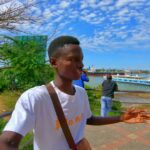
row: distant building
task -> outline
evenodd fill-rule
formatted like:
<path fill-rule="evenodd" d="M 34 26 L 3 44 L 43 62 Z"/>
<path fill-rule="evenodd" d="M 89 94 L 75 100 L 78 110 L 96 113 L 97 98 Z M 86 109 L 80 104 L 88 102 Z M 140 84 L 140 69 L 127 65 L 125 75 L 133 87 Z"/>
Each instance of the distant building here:
<path fill-rule="evenodd" d="M 96 72 L 96 70 L 94 66 L 91 67 L 90 66 L 88 72 Z"/>

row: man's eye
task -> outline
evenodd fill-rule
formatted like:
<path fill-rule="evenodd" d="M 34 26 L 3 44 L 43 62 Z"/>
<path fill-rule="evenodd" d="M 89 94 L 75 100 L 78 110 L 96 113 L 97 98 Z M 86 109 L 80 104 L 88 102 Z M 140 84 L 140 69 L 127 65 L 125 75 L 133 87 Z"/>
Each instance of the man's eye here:
<path fill-rule="evenodd" d="M 78 62 L 80 60 L 76 58 L 72 58 L 71 61 L 76 62 Z"/>
<path fill-rule="evenodd" d="M 75 59 L 73 58 L 69 58 L 66 60 L 71 61 L 75 61 Z"/>
<path fill-rule="evenodd" d="M 83 61 L 78 58 L 69 58 L 67 60 L 69 61 L 76 62 Z"/>

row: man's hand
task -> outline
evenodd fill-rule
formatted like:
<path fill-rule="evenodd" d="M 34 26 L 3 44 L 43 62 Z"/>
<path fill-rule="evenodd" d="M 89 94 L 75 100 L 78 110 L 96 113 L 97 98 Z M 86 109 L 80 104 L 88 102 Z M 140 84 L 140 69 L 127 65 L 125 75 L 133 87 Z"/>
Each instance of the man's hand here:
<path fill-rule="evenodd" d="M 126 112 L 121 116 L 121 120 L 124 122 L 129 123 L 147 123 L 148 120 L 150 120 L 150 114 L 148 114 L 148 111 L 142 110 L 132 109 L 128 109 L 130 110 L 126 110 L 128 111 Z"/>

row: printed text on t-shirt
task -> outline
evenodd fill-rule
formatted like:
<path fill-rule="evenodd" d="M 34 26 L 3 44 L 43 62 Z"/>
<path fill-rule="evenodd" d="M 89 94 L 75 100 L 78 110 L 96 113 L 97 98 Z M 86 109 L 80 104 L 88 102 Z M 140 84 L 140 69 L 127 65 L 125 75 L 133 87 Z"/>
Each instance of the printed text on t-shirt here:
<path fill-rule="evenodd" d="M 68 125 L 71 126 L 76 124 L 82 120 L 83 116 L 83 114 L 79 114 L 81 115 L 77 115 L 74 119 L 70 119 L 70 121 L 67 117 L 66 120 Z M 58 119 L 57 119 L 55 124 L 55 128 L 57 131 L 60 127 L 60 123 Z"/>

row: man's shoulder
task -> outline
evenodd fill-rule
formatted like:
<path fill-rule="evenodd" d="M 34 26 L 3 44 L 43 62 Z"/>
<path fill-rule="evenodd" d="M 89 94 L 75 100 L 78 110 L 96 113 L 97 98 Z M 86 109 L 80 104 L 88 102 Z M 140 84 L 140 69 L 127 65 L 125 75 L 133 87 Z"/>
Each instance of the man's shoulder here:
<path fill-rule="evenodd" d="M 77 92 L 85 93 L 86 91 L 83 87 L 76 85 L 74 85 L 75 88 Z"/>
<path fill-rule="evenodd" d="M 25 99 L 25 100 L 27 99 L 32 100 L 30 99 L 34 100 L 32 99 L 37 100 L 39 99 L 40 100 L 43 96 L 44 98 L 46 94 L 47 96 L 47 91 L 45 86 L 43 85 L 39 86 L 36 86 L 27 90 L 22 94 L 20 98 L 23 100 Z"/>
<path fill-rule="evenodd" d="M 77 98 L 84 101 L 84 99 L 85 101 L 88 97 L 86 90 L 82 87 L 78 86 L 75 86 L 76 93 L 75 94 L 76 98 Z"/>
<path fill-rule="evenodd" d="M 116 81 L 112 80 L 113 85 L 114 84 L 117 84 Z"/>
<path fill-rule="evenodd" d="M 101 83 L 104 84 L 108 84 L 111 83 L 107 80 L 105 80 Z"/>
<path fill-rule="evenodd" d="M 25 91 L 24 93 L 30 93 L 34 94 L 35 93 L 36 94 L 40 94 L 44 93 L 46 89 L 45 85 L 40 85 L 42 86 L 36 86 Z"/>

